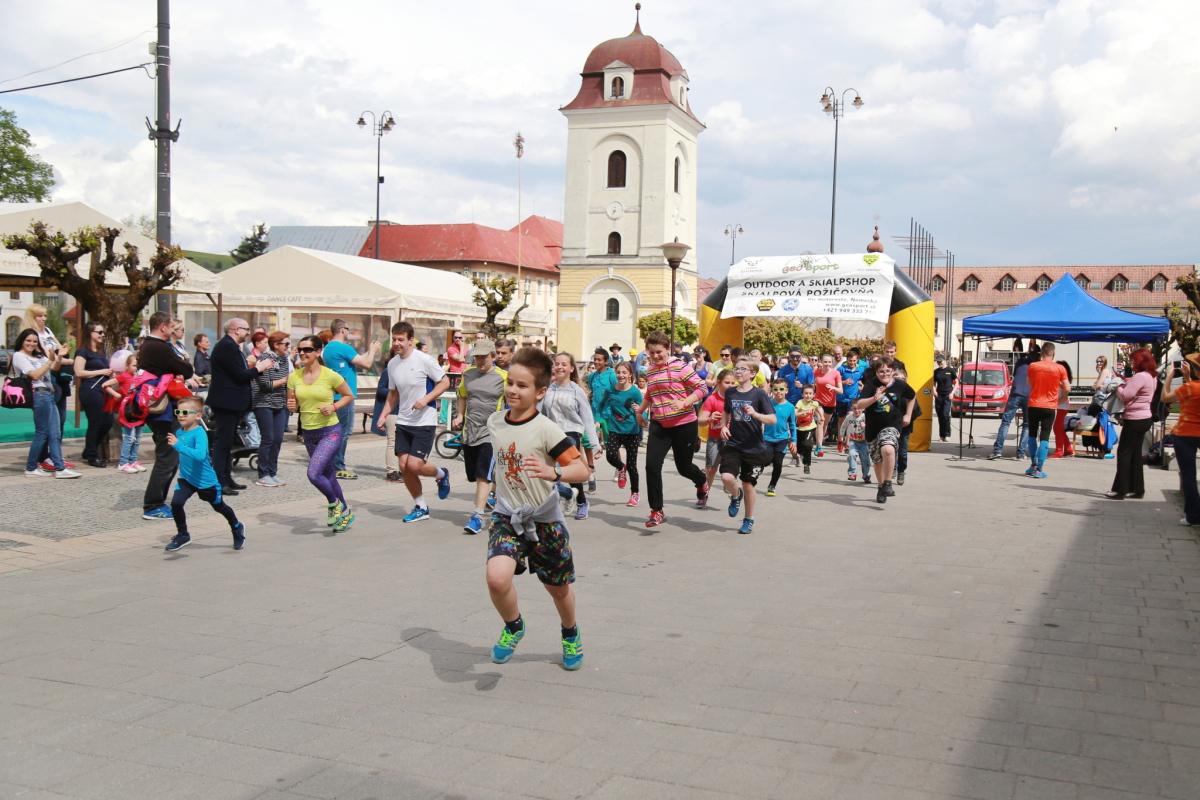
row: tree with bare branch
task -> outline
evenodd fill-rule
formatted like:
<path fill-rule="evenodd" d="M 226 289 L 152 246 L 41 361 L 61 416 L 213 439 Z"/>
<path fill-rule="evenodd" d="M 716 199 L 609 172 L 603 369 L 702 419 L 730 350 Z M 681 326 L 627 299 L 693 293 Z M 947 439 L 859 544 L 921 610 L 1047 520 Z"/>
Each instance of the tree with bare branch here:
<path fill-rule="evenodd" d="M 528 302 L 524 302 L 515 310 L 509 323 L 501 325 L 498 321 L 498 316 L 510 306 L 517 288 L 516 278 L 504 278 L 498 277 L 487 280 L 472 275 L 471 280 L 476 289 L 472 302 L 484 309 L 485 319 L 480 328 L 490 339 L 506 338 L 521 331 L 519 316 L 528 306 Z"/>
<path fill-rule="evenodd" d="M 159 243 L 148 264 L 143 265 L 137 247 L 127 242 L 118 243 L 120 229 L 105 227 L 86 227 L 69 234 L 51 230 L 44 222 L 34 221 L 28 233 L 5 236 L 1 242 L 9 249 L 27 253 L 38 262 L 41 277 L 50 286 L 73 296 L 88 319 L 102 323 L 106 330 L 106 345 L 111 351 L 123 343 L 140 313 L 158 292 L 175 284 L 183 277 L 182 250 Z M 128 282 L 128 286 L 108 285 L 109 275 L 119 269 Z M 89 267 L 83 275 L 77 270 L 76 264 L 86 258 Z"/>

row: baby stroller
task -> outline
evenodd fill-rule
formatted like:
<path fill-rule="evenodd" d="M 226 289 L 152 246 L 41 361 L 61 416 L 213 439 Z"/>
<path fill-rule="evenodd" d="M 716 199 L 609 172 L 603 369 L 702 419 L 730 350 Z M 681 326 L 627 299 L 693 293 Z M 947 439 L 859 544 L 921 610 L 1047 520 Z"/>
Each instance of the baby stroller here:
<path fill-rule="evenodd" d="M 232 467 L 236 470 L 241 459 L 247 459 L 249 468 L 256 471 L 258 464 L 258 442 L 254 440 L 246 417 L 244 414 L 239 420 L 231 455 Z M 212 410 L 206 404 L 203 409 L 202 421 L 207 431 L 212 431 Z M 210 452 L 214 441 L 210 436 Z"/>

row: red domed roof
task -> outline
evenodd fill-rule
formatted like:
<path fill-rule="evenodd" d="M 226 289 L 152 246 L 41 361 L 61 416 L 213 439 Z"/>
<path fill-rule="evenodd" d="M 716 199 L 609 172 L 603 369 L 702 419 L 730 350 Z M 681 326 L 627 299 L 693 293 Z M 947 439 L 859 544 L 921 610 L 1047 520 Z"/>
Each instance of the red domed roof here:
<path fill-rule="evenodd" d="M 580 89 L 575 98 L 561 109 L 565 111 L 643 105 L 673 105 L 698 122 L 684 93 L 673 91 L 671 83 L 673 78 L 681 75 L 686 82 L 687 74 L 677 59 L 654 38 L 643 34 L 638 23 L 629 35 L 600 43 L 589 54 L 581 74 L 582 80 Z M 605 69 L 615 62 L 621 62 L 634 70 L 633 87 L 621 98 L 605 98 Z"/>
<path fill-rule="evenodd" d="M 643 34 L 638 25 L 629 36 L 607 40 L 596 46 L 589 55 L 582 71 L 583 75 L 602 72 L 607 66 L 615 61 L 619 61 L 631 67 L 636 71 L 647 70 L 661 70 L 672 76 L 686 73 L 676 58 L 654 38 Z"/>

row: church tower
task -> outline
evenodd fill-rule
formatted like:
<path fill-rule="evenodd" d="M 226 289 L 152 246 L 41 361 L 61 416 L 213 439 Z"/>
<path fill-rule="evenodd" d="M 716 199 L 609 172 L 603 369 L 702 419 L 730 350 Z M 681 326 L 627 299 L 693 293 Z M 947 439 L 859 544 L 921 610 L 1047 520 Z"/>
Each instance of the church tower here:
<path fill-rule="evenodd" d="M 672 289 L 676 295 L 677 315 L 695 320 L 697 301 L 696 249 L 691 250 L 677 271 L 676 285 L 671 287 L 671 273 L 659 245 L 675 240 L 696 246 L 697 139 L 704 126 L 693 113 L 688 102 L 688 75 L 675 57 L 655 39 L 642 33 L 639 20 L 630 35 L 602 42 L 591 51 L 583 68 L 578 96 L 560 110 L 567 119 L 568 130 L 563 250 L 560 271 L 557 347 L 585 360 L 595 347 L 620 343 L 625 352 L 642 346 L 635 323 L 639 317 L 670 308 Z"/>

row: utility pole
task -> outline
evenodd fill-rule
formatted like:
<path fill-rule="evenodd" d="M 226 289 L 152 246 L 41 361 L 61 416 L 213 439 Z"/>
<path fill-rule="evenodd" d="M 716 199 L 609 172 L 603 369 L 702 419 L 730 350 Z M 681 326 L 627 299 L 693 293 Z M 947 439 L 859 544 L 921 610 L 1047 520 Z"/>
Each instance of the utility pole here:
<path fill-rule="evenodd" d="M 171 243 L 171 143 L 179 139 L 179 126 L 172 130 L 170 124 L 170 49 L 169 0 L 157 0 L 157 40 L 153 46 L 156 66 L 156 83 L 157 93 L 156 124 L 152 126 L 146 121 L 150 139 L 156 141 L 156 239 L 168 247 Z M 156 308 L 161 311 L 169 311 L 169 296 L 160 293 L 156 299 Z"/>

